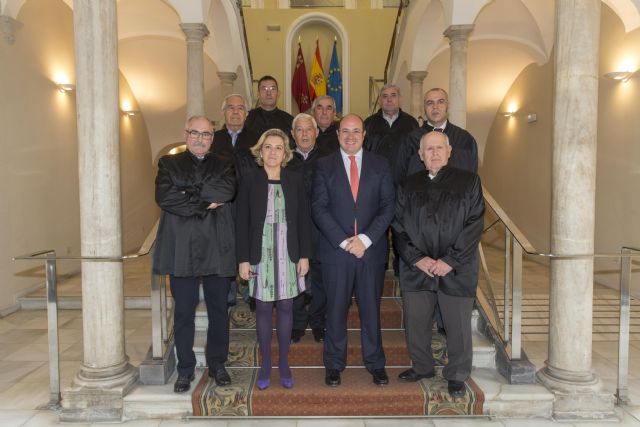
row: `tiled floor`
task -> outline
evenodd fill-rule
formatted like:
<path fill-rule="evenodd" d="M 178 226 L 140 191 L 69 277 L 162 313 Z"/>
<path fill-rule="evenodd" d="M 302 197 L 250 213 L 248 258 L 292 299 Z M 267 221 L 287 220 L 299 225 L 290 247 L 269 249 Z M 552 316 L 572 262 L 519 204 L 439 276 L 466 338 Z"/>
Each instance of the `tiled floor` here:
<path fill-rule="evenodd" d="M 42 310 L 23 310 L 0 319 L 0 426 L 45 426 L 57 424 L 57 413 L 35 409 L 47 402 L 49 391 L 47 329 L 46 312 Z M 189 420 L 142 420 L 125 422 L 126 426 L 176 426 L 181 425 L 234 426 L 381 426 L 501 426 L 516 427 L 557 425 L 551 421 L 503 419 L 353 419 L 249 420 L 245 419 Z M 82 312 L 78 310 L 61 310 L 59 316 L 60 337 L 61 385 L 69 384 L 79 367 L 82 357 Z M 150 310 L 126 310 L 125 321 L 126 350 L 132 364 L 137 365 L 144 357 L 150 345 L 151 323 Z M 610 339 L 614 334 L 606 333 L 600 336 L 594 327 L 593 368 L 602 381 L 604 389 L 613 393 L 616 387 L 617 369 L 617 340 Z M 620 410 L 621 423 L 615 425 L 640 426 L 640 339 L 631 342 L 629 387 L 632 406 Z M 533 299 L 548 296 L 548 268 L 525 260 L 524 265 L 524 297 Z M 135 260 L 126 266 L 126 296 L 147 296 L 148 260 Z M 542 367 L 547 354 L 546 333 L 532 333 L 523 335 L 523 345 L 529 357 L 538 368 Z M 496 298 L 503 293 L 496 284 L 502 281 L 502 262 L 499 251 L 487 250 L 487 258 L 493 276 Z M 59 285 L 60 296 L 80 296 L 79 278 L 71 277 Z M 616 291 L 595 286 L 596 300 L 618 296 Z M 573 423 L 560 423 L 564 426 L 602 425 L 598 423 Z M 548 314 L 536 311 L 531 317 L 544 319 Z"/>

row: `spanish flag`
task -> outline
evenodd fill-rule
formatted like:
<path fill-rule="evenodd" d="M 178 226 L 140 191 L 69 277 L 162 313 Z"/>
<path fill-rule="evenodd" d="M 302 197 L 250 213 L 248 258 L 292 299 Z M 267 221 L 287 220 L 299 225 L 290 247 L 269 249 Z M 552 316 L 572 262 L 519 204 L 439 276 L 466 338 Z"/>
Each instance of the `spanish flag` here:
<path fill-rule="evenodd" d="M 323 71 L 321 59 L 320 55 L 319 44 L 318 40 L 316 40 L 316 46 L 314 58 L 311 70 L 311 74 L 309 84 L 310 100 L 312 101 L 319 96 L 326 95 L 326 82 Z"/>

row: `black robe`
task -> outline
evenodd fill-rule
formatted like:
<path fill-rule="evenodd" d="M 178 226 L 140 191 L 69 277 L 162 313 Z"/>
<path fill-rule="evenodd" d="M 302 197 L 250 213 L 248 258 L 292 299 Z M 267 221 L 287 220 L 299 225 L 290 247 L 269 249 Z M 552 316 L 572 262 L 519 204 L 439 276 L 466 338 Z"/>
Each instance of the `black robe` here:
<path fill-rule="evenodd" d="M 398 117 L 390 127 L 384 116 L 381 109 L 374 114 L 368 117 L 364 122 L 364 126 L 366 133 L 364 143 L 364 147 L 370 151 L 386 158 L 389 162 L 394 178 L 394 184 L 398 184 L 397 180 L 400 174 L 394 170 L 397 164 L 397 158 L 401 144 L 405 136 L 410 132 L 419 127 L 417 120 L 414 117 L 400 109 Z"/>
<path fill-rule="evenodd" d="M 230 158 L 209 152 L 201 161 L 188 151 L 179 154 L 163 156 L 159 161 L 156 181 L 155 200 L 162 210 L 156 240 L 153 258 L 153 270 L 155 274 L 169 274 L 181 277 L 194 277 L 206 275 L 216 275 L 222 277 L 236 276 L 237 268 L 235 257 L 234 221 L 230 201 L 234 198 L 236 190 L 236 176 L 233 162 Z M 207 209 L 211 202 L 225 203 L 216 209 Z"/>
<path fill-rule="evenodd" d="M 483 228 L 484 203 L 480 179 L 476 174 L 446 166 L 431 180 L 426 170 L 410 176 L 403 181 L 397 192 L 395 217 L 391 226 L 394 232 L 394 242 L 401 258 L 400 269 L 400 285 L 403 292 L 420 291 L 440 291 L 447 295 L 454 296 L 475 297 L 478 277 L 479 259 L 477 246 L 480 240 Z M 430 277 L 413 264 L 426 256 L 436 260 L 441 259 L 454 269 L 443 277 Z"/>
<path fill-rule="evenodd" d="M 267 130 L 274 128 L 277 128 L 286 133 L 289 138 L 290 146 L 294 148 L 295 144 L 292 138 L 292 126 L 293 116 L 286 112 L 277 108 L 270 111 L 265 110 L 260 107 L 257 107 L 249 111 L 244 127 L 250 130 L 258 136 L 258 138 Z"/>
<path fill-rule="evenodd" d="M 328 127 L 324 130 L 319 129 L 319 134 L 316 140 L 316 145 L 324 151 L 324 152 L 329 153 L 339 150 L 339 142 L 337 134 L 338 124 L 339 123 L 335 122 Z"/>
<path fill-rule="evenodd" d="M 211 150 L 213 153 L 222 154 L 234 158 L 235 162 L 236 172 L 238 178 L 259 167 L 249 149 L 256 144 L 259 136 L 247 128 L 243 128 L 238 135 L 235 146 L 232 144 L 232 140 L 227 128 L 224 127 L 214 133 L 214 138 Z"/>

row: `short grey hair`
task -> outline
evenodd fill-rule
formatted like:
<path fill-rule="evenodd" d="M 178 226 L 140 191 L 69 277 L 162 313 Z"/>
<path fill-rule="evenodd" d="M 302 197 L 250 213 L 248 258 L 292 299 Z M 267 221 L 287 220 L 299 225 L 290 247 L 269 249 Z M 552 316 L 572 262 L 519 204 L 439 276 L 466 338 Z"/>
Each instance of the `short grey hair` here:
<path fill-rule="evenodd" d="M 426 133 L 421 137 L 420 142 L 419 150 L 422 151 L 424 148 L 425 142 L 428 136 L 432 134 L 438 134 L 443 136 L 445 141 L 445 145 L 448 146 L 450 145 L 449 139 L 447 135 L 443 132 L 439 131 L 431 131 Z"/>
<path fill-rule="evenodd" d="M 334 111 L 336 111 L 336 103 L 334 98 L 328 95 L 321 95 L 313 100 L 312 106 L 312 110 L 314 110 L 320 101 L 327 99 L 331 100 Z"/>
<path fill-rule="evenodd" d="M 314 117 L 308 114 L 304 113 L 298 113 L 294 118 L 292 122 L 292 133 L 294 128 L 295 129 L 297 123 L 302 120 L 308 120 L 312 122 L 314 129 L 317 129 L 318 127 L 317 123 Z"/>
<path fill-rule="evenodd" d="M 190 128 L 192 122 L 196 120 L 203 119 L 209 122 L 209 123 L 211 130 L 214 130 L 214 126 L 213 123 L 207 116 L 203 115 L 194 115 L 190 117 L 186 120 L 185 127 L 185 131 Z"/>
<path fill-rule="evenodd" d="M 223 112 L 226 109 L 228 101 L 231 97 L 239 97 L 242 101 L 242 102 L 246 110 L 247 108 L 247 104 L 245 99 L 242 95 L 235 93 L 225 96 L 225 97 L 222 104 L 221 109 Z"/>
<path fill-rule="evenodd" d="M 385 90 L 393 88 L 397 90 L 398 96 L 401 96 L 401 92 L 399 87 L 395 84 L 391 83 L 387 83 L 381 88 L 379 98 Z"/>

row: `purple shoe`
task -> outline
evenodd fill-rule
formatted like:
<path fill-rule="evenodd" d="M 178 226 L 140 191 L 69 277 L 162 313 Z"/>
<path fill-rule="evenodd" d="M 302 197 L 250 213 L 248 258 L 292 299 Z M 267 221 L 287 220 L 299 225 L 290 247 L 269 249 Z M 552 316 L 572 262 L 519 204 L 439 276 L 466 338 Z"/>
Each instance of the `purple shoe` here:
<path fill-rule="evenodd" d="M 256 385 L 257 383 L 257 387 L 259 390 L 263 390 L 267 389 L 270 385 L 270 379 L 268 378 L 264 379 L 258 379 Z"/>
<path fill-rule="evenodd" d="M 292 377 L 288 377 L 290 378 L 282 378 L 280 379 L 282 387 L 289 389 L 293 388 L 294 383 Z"/>

